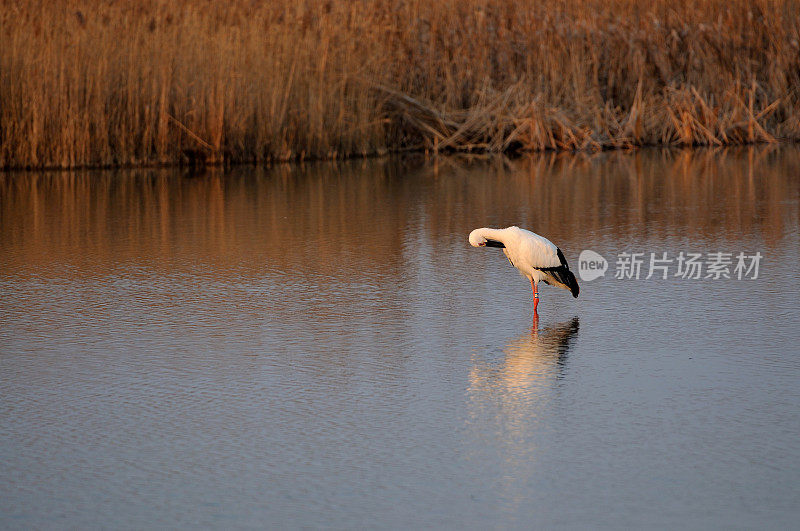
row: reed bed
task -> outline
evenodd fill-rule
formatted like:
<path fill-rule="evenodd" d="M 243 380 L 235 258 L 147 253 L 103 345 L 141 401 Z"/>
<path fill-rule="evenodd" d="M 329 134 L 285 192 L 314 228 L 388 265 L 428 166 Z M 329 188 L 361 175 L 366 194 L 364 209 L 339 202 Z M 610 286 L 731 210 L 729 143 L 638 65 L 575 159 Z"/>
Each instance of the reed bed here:
<path fill-rule="evenodd" d="M 800 139 L 800 1 L 677 1 L 587 0 L 539 2 L 524 0 L 294 0 L 213 2 L 209 0 L 158 1 L 0 0 L 0 167 L 63 167 L 275 161 L 362 156 L 405 150 L 506 152 L 550 150 L 594 150 L 652 145 L 723 145 Z"/>

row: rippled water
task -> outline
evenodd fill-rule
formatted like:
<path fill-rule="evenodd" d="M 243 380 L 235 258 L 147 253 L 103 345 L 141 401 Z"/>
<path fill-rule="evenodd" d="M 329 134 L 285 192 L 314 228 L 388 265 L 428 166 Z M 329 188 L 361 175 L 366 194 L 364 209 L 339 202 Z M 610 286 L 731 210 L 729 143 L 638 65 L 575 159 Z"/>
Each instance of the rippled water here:
<path fill-rule="evenodd" d="M 168 170 L 0 174 L 0 524 L 3 528 L 162 527 L 598 527 L 787 528 L 800 519 L 800 255 L 800 149 L 785 148 L 547 156 L 517 161 L 415 158 L 210 171 L 199 176 Z M 611 261 L 605 278 L 581 283 L 581 297 L 543 287 L 538 321 L 532 324 L 530 287 L 496 250 L 470 248 L 465 238 L 472 227 L 514 224 L 529 228 L 557 242 L 576 271 L 578 253 L 591 248 Z M 678 277 L 642 279 L 614 279 L 615 259 L 623 252 L 762 252 L 758 279 L 692 280 Z"/>

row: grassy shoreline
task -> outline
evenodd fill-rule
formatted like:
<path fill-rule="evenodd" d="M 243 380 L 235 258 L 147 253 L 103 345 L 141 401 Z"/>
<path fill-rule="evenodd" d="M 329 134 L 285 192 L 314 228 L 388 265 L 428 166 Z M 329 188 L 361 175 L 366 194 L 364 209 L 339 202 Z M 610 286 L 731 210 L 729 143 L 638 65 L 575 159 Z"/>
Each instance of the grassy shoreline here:
<path fill-rule="evenodd" d="M 645 5 L 623 0 L 533 3 L 521 0 L 450 0 L 296 1 L 215 3 L 206 0 L 105 2 L 68 0 L 0 1 L 0 168 L 57 168 L 284 161 L 365 156 L 407 150 L 515 152 L 547 150 L 595 150 L 652 145 L 727 145 L 800 139 L 800 1 L 676 3 L 658 0 Z"/>

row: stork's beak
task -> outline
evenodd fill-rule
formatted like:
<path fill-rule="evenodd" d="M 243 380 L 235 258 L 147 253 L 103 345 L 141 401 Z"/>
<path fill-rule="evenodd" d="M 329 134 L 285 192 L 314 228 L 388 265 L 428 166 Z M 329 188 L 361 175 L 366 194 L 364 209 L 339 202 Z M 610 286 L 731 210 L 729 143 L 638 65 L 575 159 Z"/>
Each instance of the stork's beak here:
<path fill-rule="evenodd" d="M 494 240 L 488 240 L 484 243 L 480 245 L 485 246 L 499 248 L 504 248 L 505 246 L 502 242 Z"/>

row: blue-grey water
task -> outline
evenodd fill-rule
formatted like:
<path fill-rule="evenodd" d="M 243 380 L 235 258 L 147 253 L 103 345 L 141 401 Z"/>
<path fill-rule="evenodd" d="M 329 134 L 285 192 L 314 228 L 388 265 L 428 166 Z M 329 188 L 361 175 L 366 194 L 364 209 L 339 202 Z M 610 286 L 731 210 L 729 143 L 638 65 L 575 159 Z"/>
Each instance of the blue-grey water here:
<path fill-rule="evenodd" d="M 160 169 L 0 174 L 0 527 L 7 529 L 120 528 L 737 528 L 786 529 L 800 521 L 800 148 L 773 148 L 535 156 L 520 160 L 411 158 L 190 172 Z M 530 287 L 496 249 L 472 249 L 466 239 L 472 228 L 515 224 L 543 234 L 560 246 L 577 275 L 579 252 L 591 248 L 610 262 L 605 277 L 581 284 L 580 298 L 543 286 L 538 321 L 533 323 Z M 676 277 L 677 264 L 647 280 L 650 252 L 676 259 L 679 253 L 733 253 L 728 279 Z M 645 252 L 640 279 L 615 279 L 619 254 Z M 739 253 L 764 255 L 757 270 L 739 280 L 733 269 Z"/>

